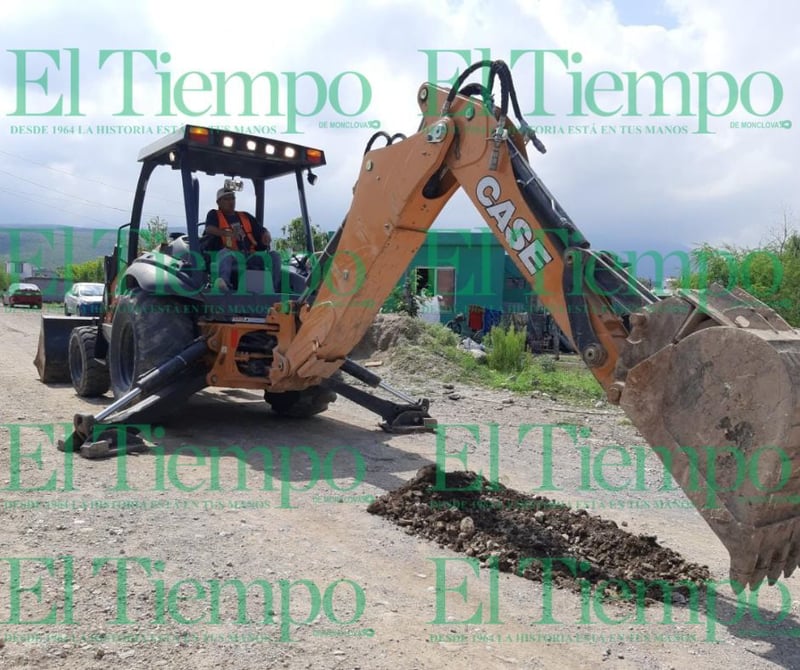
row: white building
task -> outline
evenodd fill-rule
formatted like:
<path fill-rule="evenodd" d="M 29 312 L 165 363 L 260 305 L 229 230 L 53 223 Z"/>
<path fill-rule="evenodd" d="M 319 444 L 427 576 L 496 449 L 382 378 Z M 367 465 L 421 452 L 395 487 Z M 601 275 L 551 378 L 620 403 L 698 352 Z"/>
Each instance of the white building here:
<path fill-rule="evenodd" d="M 34 268 L 32 264 L 23 262 L 16 262 L 10 261 L 5 263 L 5 271 L 9 276 L 18 281 L 28 277 L 32 276 L 34 272 Z"/>

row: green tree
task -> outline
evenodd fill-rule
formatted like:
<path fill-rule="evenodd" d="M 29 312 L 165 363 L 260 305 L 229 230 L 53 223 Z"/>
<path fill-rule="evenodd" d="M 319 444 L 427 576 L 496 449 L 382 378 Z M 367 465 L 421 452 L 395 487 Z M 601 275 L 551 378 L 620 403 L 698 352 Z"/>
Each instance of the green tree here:
<path fill-rule="evenodd" d="M 705 244 L 692 251 L 693 271 L 688 281 L 689 288 L 706 289 L 714 282 L 729 290 L 739 287 L 774 309 L 793 326 L 800 326 L 800 304 L 796 298 L 800 293 L 800 236 L 794 231 L 790 231 L 787 235 L 772 239 L 763 246 L 755 248 L 747 248 L 728 245 L 718 248 Z"/>
<path fill-rule="evenodd" d="M 273 248 L 279 252 L 298 253 L 302 253 L 306 252 L 305 232 L 302 219 L 299 217 L 293 219 L 286 225 L 281 228 L 281 237 L 274 241 Z M 315 250 L 320 251 L 326 246 L 328 237 L 319 227 L 312 224 L 311 229 Z"/>
<path fill-rule="evenodd" d="M 10 283 L 10 279 L 4 267 L 0 267 L 0 291 L 3 291 L 7 289 Z"/>
<path fill-rule="evenodd" d="M 104 259 L 102 257 L 79 264 L 72 264 L 65 276 L 75 282 L 98 282 L 102 283 L 104 280 Z"/>
<path fill-rule="evenodd" d="M 794 233 L 786 241 L 784 249 L 784 253 L 790 257 L 800 258 L 800 235 Z"/>
<path fill-rule="evenodd" d="M 168 222 L 157 215 L 149 219 L 146 225 L 146 228 L 140 231 L 139 248 L 139 253 L 158 248 L 159 245 L 168 241 Z"/>
<path fill-rule="evenodd" d="M 682 286 L 694 289 L 704 289 L 714 282 L 730 288 L 734 287 L 729 284 L 733 275 L 738 275 L 738 268 L 746 251 L 729 245 L 719 248 L 714 247 L 710 244 L 704 243 L 690 252 L 693 271 L 686 286 L 686 280 L 682 280 Z"/>

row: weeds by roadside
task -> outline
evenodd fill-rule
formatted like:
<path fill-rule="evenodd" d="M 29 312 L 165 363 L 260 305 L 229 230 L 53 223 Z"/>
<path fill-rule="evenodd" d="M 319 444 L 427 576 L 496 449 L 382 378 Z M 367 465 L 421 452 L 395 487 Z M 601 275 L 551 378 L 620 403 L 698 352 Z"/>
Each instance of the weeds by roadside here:
<path fill-rule="evenodd" d="M 429 379 L 435 378 L 445 383 L 461 381 L 496 389 L 505 389 L 516 393 L 529 394 L 536 390 L 562 400 L 581 403 L 593 402 L 605 397 L 601 387 L 581 361 L 566 355 L 558 361 L 547 355 L 535 356 L 525 350 L 525 331 L 506 330 L 495 328 L 484 341 L 487 351 L 486 357 L 482 360 L 459 348 L 459 338 L 444 326 L 427 324 L 416 319 L 414 325 L 391 349 L 390 358 L 393 365 Z"/>

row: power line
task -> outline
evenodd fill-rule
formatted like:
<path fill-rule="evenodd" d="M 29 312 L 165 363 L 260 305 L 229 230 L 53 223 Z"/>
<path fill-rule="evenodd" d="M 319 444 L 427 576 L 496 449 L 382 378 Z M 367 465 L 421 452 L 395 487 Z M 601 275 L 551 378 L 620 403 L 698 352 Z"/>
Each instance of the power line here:
<path fill-rule="evenodd" d="M 0 150 L 0 154 L 15 158 L 53 171 L 73 177 L 82 181 L 87 181 L 95 183 L 117 190 L 124 192 L 130 196 L 134 192 L 130 189 L 121 187 L 111 184 L 99 180 L 81 176 L 69 171 L 58 168 L 12 153 Z M 181 204 L 173 198 L 168 198 L 154 194 L 152 197 L 169 202 L 173 204 Z"/>
<path fill-rule="evenodd" d="M 4 170 L 0 170 L 0 174 L 4 174 L 13 178 L 39 187 L 43 189 L 47 192 L 54 192 L 79 201 L 92 205 L 103 207 L 121 212 L 126 212 L 126 210 L 121 208 L 93 201 L 70 194 L 40 183 L 14 174 Z"/>
<path fill-rule="evenodd" d="M 61 206 L 57 206 L 35 198 L 36 197 L 29 197 L 33 194 L 23 194 L 18 191 L 13 191 L 0 187 L 0 191 L 10 193 L 17 197 L 27 200 L 36 204 L 52 208 L 64 213 L 65 209 Z M 109 225 L 107 221 L 103 221 L 99 219 L 73 211 L 68 211 L 65 213 L 74 214 L 82 217 L 82 218 L 97 222 L 107 226 Z M 20 225 L 27 225 L 25 224 L 17 224 Z"/>
<path fill-rule="evenodd" d="M 57 193 L 69 199 L 79 201 L 91 206 L 107 208 L 117 212 L 128 213 L 129 210 L 76 196 L 45 185 L 35 181 L 15 175 L 7 171 L 0 170 L 0 173 L 33 185 L 43 189 L 43 193 Z M 143 212 L 144 215 L 157 216 L 155 215 L 173 217 L 180 220 L 180 216 L 173 213 L 157 213 Z M 18 193 L 16 190 L 11 193 Z"/>

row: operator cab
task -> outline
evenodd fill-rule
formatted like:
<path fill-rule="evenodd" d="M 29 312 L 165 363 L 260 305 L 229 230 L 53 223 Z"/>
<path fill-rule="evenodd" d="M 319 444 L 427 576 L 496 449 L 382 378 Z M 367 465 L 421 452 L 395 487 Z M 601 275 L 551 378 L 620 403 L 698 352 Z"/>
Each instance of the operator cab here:
<path fill-rule="evenodd" d="M 288 223 L 267 215 L 268 209 L 265 186 L 274 180 L 293 176 L 299 203 L 299 213 L 306 239 L 305 259 L 315 254 L 305 194 L 305 178 L 313 185 L 317 178 L 312 169 L 326 165 L 323 150 L 263 137 L 202 126 L 188 125 L 144 148 L 138 156 L 142 165 L 129 224 L 120 228 L 115 253 L 106 262 L 107 285 L 115 282 L 117 294 L 137 287 L 157 295 L 174 296 L 190 302 L 207 318 L 226 321 L 247 316 L 263 317 L 275 304 L 298 300 L 307 288 L 309 273 L 305 263 L 295 257 L 283 261 L 280 271 L 237 268 L 233 285 L 224 290 L 215 281 L 217 251 L 209 251 L 208 239 L 203 237 L 207 209 L 216 207 L 217 188 L 238 192 L 247 188 L 248 196 L 252 193 L 254 206 L 240 207 L 253 215 L 257 224 L 273 231 Z M 145 197 L 149 182 L 156 168 L 166 166 L 180 173 L 185 226 L 181 232 L 172 232 L 154 248 L 142 226 Z"/>

